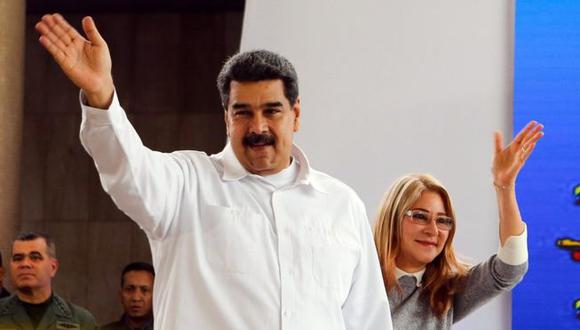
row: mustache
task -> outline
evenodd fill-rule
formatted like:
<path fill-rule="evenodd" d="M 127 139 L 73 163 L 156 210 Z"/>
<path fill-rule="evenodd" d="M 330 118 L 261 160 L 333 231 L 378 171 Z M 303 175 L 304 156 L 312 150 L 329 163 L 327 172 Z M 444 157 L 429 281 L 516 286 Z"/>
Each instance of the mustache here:
<path fill-rule="evenodd" d="M 261 134 L 251 133 L 243 138 L 243 141 L 242 141 L 245 146 L 266 145 L 272 145 L 275 143 L 275 139 L 272 135 L 268 134 Z"/>

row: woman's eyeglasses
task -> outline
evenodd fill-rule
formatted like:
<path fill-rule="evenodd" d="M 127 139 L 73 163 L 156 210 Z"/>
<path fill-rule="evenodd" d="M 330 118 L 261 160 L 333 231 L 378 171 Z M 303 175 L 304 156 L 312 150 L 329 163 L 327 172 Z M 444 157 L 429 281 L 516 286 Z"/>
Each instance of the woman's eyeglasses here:
<path fill-rule="evenodd" d="M 414 223 L 421 225 L 429 225 L 434 217 L 430 214 L 432 213 L 423 210 L 411 209 L 403 214 L 408 217 Z M 435 221 L 436 225 L 439 230 L 447 231 L 451 230 L 454 226 L 455 222 L 452 218 L 444 215 L 435 215 Z"/>

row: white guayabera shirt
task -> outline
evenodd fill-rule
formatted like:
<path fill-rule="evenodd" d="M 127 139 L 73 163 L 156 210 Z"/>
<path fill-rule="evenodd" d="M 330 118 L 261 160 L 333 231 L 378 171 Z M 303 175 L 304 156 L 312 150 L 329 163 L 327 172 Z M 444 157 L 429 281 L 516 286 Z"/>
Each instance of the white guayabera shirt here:
<path fill-rule="evenodd" d="M 392 329 L 390 312 L 370 228 L 362 202 L 352 190 L 341 182 L 310 167 L 304 154 L 295 145 L 292 165 L 277 176 L 261 178 L 245 171 L 228 144 L 221 153 L 210 156 L 198 151 L 156 152 L 145 147 L 129 122 L 115 95 L 111 107 L 105 111 L 82 105 L 83 115 L 80 134 L 83 146 L 94 159 L 103 186 L 119 208 L 141 226 L 148 236 L 157 275 L 154 288 L 155 329 L 297 329 Z"/>

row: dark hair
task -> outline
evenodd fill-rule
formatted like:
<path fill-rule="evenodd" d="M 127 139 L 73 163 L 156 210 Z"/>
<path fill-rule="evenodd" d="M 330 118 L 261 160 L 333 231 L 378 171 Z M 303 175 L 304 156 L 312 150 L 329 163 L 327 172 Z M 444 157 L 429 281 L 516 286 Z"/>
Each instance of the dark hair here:
<path fill-rule="evenodd" d="M 25 232 L 17 235 L 14 241 L 32 241 L 40 238 L 44 240 L 46 244 L 47 248 L 48 255 L 53 258 L 56 258 L 56 248 L 55 243 L 51 236 L 45 233 L 29 232 Z"/>
<path fill-rule="evenodd" d="M 0 251 L 0 267 L 3 267 L 2 259 L 2 255 Z"/>
<path fill-rule="evenodd" d="M 298 80 L 296 72 L 292 64 L 285 58 L 280 55 L 270 51 L 264 50 L 251 50 L 253 51 L 242 52 L 230 57 L 223 66 L 217 78 L 217 85 L 220 95 L 223 107 L 227 110 L 229 99 L 231 81 L 246 82 L 255 82 L 259 81 L 281 79 L 284 85 L 284 94 L 289 101 L 290 105 L 294 105 L 299 95 Z"/>
<path fill-rule="evenodd" d="M 124 284 L 124 278 L 125 274 L 131 271 L 145 271 L 151 273 L 155 278 L 155 273 L 154 268 L 150 263 L 144 262 L 134 262 L 126 265 L 123 269 L 121 276 L 121 288 L 123 288 Z"/>

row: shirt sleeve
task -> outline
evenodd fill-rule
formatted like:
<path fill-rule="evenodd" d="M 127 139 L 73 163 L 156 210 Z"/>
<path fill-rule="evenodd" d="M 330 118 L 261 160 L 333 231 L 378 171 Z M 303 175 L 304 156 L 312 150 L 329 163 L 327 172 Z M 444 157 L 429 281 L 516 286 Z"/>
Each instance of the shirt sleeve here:
<path fill-rule="evenodd" d="M 519 265 L 524 263 L 528 260 L 527 237 L 527 226 L 525 226 L 523 232 L 519 235 L 515 236 L 511 236 L 507 238 L 503 246 L 500 245 L 498 252 L 498 258 L 507 264 L 512 265 Z"/>
<path fill-rule="evenodd" d="M 128 120 L 115 92 L 110 107 L 106 110 L 93 108 L 84 104 L 84 96 L 81 91 L 80 97 L 82 112 L 82 119 L 80 133 L 80 139 L 84 148 L 94 160 L 103 188 L 111 197 L 117 206 L 138 224 L 148 234 L 149 238 L 156 239 L 162 238 L 167 231 L 176 215 L 178 209 L 184 181 L 184 167 L 181 160 L 175 155 L 153 151 L 144 146 L 137 133 Z"/>
<path fill-rule="evenodd" d="M 528 268 L 527 260 L 523 264 L 514 265 L 508 264 L 500 259 L 497 255 L 494 255 L 487 260 L 475 266 L 469 270 L 463 289 L 455 295 L 453 305 L 454 310 L 453 319 L 454 324 L 501 293 L 510 291 L 515 285 L 521 281 Z"/>
<path fill-rule="evenodd" d="M 389 305 L 381 273 L 376 250 L 370 227 L 364 207 L 361 201 L 357 211 L 358 222 L 360 230 L 361 244 L 361 248 L 359 260 L 354 272 L 351 286 L 348 297 L 342 308 L 346 329 L 366 330 L 375 329 L 393 329 Z"/>

